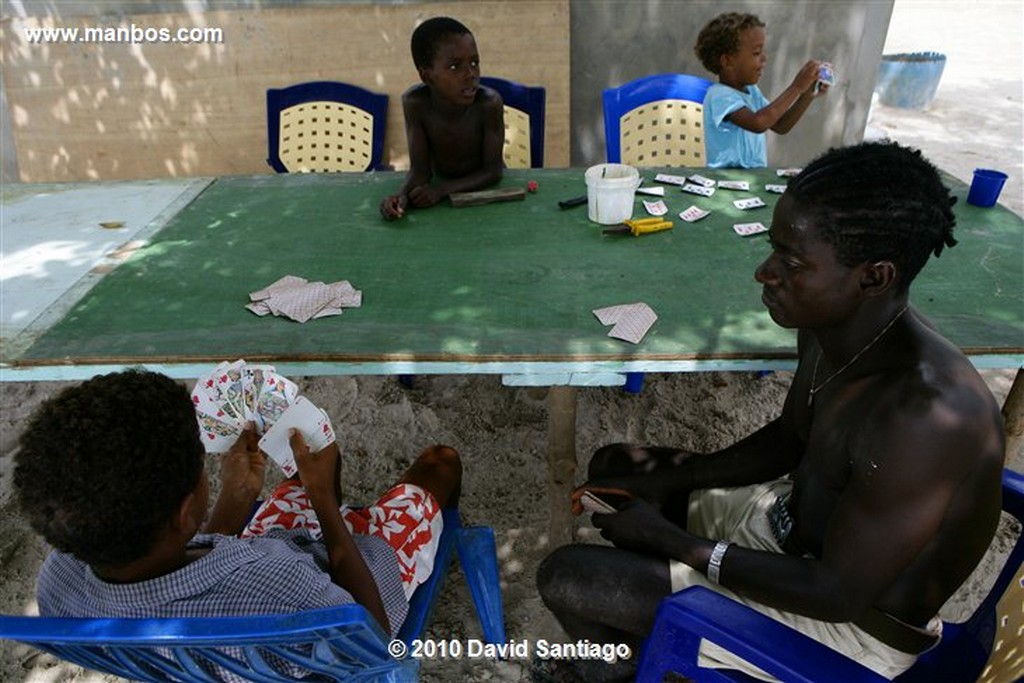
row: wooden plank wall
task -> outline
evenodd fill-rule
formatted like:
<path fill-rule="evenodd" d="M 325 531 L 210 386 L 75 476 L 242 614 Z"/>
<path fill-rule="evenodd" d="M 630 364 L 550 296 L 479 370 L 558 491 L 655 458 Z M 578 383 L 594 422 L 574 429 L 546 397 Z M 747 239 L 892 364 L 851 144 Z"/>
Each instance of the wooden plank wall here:
<path fill-rule="evenodd" d="M 386 157 L 397 169 L 407 168 L 406 142 L 400 102 L 400 93 L 419 80 L 409 52 L 409 38 L 417 23 L 432 16 L 450 15 L 465 23 L 476 36 L 483 73 L 547 88 L 545 165 L 569 166 L 569 88 L 570 77 L 569 0 L 518 0 L 514 2 L 434 2 L 418 4 L 364 4 L 141 15 L 105 19 L 85 18 L 8 19 L 2 49 L 4 75 L 21 181 L 28 182 L 97 180 L 263 173 L 271 171 L 265 161 L 267 148 L 265 89 L 311 80 L 340 80 L 390 95 Z M 131 26 L 150 28 L 220 27 L 225 35 L 221 44 L 28 43 L 22 31 L 25 27 Z"/>

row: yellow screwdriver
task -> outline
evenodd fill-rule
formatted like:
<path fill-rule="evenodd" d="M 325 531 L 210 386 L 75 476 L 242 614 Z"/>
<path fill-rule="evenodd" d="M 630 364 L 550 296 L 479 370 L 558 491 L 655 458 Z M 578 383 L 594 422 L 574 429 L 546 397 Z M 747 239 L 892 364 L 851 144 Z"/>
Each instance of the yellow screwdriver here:
<path fill-rule="evenodd" d="M 675 226 L 672 222 L 659 217 L 649 217 L 645 218 L 632 220 L 626 220 L 623 224 L 604 230 L 603 234 L 629 234 L 636 236 L 671 229 Z"/>

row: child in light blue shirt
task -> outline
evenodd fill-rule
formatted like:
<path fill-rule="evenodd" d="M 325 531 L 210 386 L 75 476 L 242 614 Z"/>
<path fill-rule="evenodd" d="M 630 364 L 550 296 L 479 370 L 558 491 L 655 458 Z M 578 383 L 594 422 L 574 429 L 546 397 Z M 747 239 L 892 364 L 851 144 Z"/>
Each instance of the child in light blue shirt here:
<path fill-rule="evenodd" d="M 810 60 L 801 69 L 790 86 L 774 100 L 769 101 L 757 86 L 766 63 L 764 23 L 754 15 L 731 12 L 719 15 L 705 26 L 699 34 L 695 51 L 705 68 L 719 76 L 719 83 L 710 87 L 704 99 L 704 119 L 706 154 L 709 168 L 756 168 L 768 166 L 764 131 L 771 130 L 781 135 L 790 131 L 816 97 L 827 92 L 828 85 L 817 83 L 821 61 Z"/>

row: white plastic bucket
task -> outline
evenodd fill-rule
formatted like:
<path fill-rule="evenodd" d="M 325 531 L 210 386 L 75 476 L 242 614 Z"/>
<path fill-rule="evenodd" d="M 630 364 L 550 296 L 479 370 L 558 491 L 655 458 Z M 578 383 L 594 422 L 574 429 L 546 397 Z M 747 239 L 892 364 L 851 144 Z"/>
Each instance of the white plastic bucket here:
<path fill-rule="evenodd" d="M 639 171 L 630 165 L 606 163 L 589 167 L 585 173 L 585 179 L 588 190 L 588 216 L 591 221 L 606 225 L 617 224 L 631 218 L 633 213 L 635 192 L 640 183 Z"/>

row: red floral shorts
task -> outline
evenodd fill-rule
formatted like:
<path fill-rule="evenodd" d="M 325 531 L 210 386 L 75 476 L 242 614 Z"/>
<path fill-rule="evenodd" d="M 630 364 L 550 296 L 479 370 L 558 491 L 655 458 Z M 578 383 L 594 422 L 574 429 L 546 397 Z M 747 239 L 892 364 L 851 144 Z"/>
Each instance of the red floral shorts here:
<path fill-rule="evenodd" d="M 432 572 L 437 548 L 443 527 L 442 515 L 434 496 L 422 488 L 412 484 L 398 484 L 390 489 L 372 505 L 362 508 L 341 507 L 342 518 L 351 534 L 375 535 L 384 540 L 395 550 L 406 597 L 410 597 L 415 590 Z M 240 536 L 244 538 L 262 535 L 272 529 L 292 530 L 302 528 L 315 538 L 321 537 L 320 523 L 300 482 L 290 479 L 282 482 L 262 504 Z"/>

